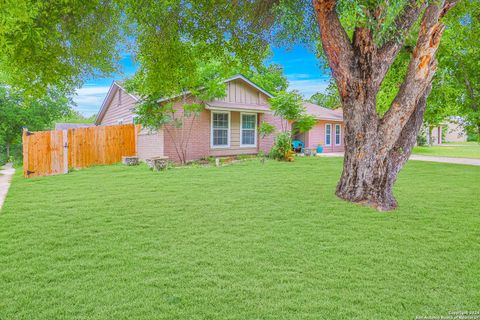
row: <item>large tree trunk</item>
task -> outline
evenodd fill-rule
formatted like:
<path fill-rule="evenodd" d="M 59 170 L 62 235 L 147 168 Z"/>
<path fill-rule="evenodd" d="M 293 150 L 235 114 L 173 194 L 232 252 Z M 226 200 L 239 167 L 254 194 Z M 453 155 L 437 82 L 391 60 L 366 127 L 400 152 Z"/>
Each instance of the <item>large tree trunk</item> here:
<path fill-rule="evenodd" d="M 322 44 L 337 84 L 342 102 L 345 127 L 345 155 L 343 172 L 336 191 L 337 196 L 345 200 L 370 206 L 382 211 L 396 209 L 397 203 L 392 192 L 398 173 L 408 159 L 417 137 L 423 118 L 427 96 L 430 91 L 432 79 L 436 69 L 435 56 L 444 28 L 439 19 L 455 4 L 456 0 L 450 0 L 428 3 L 424 1 L 410 0 L 395 21 L 397 29 L 391 40 L 379 47 L 375 44 L 371 27 L 356 27 L 351 42 L 337 17 L 335 0 L 313 0 L 321 35 Z M 385 76 L 402 46 L 406 34 L 423 11 L 423 15 L 418 37 L 403 84 L 388 111 L 381 118 L 377 113 L 376 97 Z M 366 12 L 374 22 L 379 15 L 374 9 Z"/>
<path fill-rule="evenodd" d="M 414 111 L 411 115 L 394 145 L 386 152 L 382 151 L 381 137 L 375 127 L 364 130 L 369 131 L 367 142 L 355 135 L 345 134 L 346 149 L 342 175 L 338 184 L 336 193 L 338 197 L 351 202 L 367 205 L 382 211 L 391 210 L 397 208 L 397 202 L 393 194 L 393 186 L 396 181 L 399 172 L 410 156 L 418 135 L 423 119 L 427 97 L 431 87 L 430 85 L 419 100 Z"/>

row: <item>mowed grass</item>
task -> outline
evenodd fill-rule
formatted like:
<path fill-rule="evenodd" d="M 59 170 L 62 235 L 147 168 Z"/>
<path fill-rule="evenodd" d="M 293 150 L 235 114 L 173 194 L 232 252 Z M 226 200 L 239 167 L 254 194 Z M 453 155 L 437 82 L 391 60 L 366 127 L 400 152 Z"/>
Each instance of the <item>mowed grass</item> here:
<path fill-rule="evenodd" d="M 383 213 L 335 199 L 334 191 L 341 169 L 341 158 L 303 158 L 291 163 L 268 161 L 264 166 L 255 160 L 220 168 L 187 168 L 155 173 L 144 167 L 111 166 L 90 168 L 67 175 L 26 180 L 17 174 L 0 217 L 0 319 L 413 319 L 418 315 L 446 315 L 451 311 L 480 310 L 480 167 L 427 163 L 410 161 L 400 175 L 395 191 L 401 207 L 395 212 Z"/>
<path fill-rule="evenodd" d="M 425 155 L 432 156 L 449 157 L 462 158 L 473 158 L 480 159 L 480 144 L 476 142 L 464 142 L 456 144 L 446 144 L 442 146 L 418 146 L 413 149 L 413 154 Z"/>

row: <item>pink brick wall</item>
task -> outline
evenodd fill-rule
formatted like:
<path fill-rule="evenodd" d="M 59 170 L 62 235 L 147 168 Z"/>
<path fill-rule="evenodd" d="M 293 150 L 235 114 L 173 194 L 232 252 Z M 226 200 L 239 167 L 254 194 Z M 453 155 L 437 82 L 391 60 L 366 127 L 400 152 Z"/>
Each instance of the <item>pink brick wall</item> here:
<path fill-rule="evenodd" d="M 179 141 L 183 131 L 184 135 L 188 135 L 187 131 L 190 130 L 190 126 L 192 123 L 190 139 L 188 144 L 187 159 L 192 160 L 199 159 L 203 157 L 208 156 L 210 147 L 210 112 L 206 110 L 194 118 L 192 116 L 182 128 L 174 128 L 171 126 L 164 127 L 164 155 L 169 157 L 172 161 L 179 162 L 179 158 L 176 151 L 174 141 Z M 183 110 L 181 102 L 176 102 L 174 106 L 179 116 L 182 114 Z M 194 100 L 189 97 L 188 102 L 192 102 Z"/>
<path fill-rule="evenodd" d="M 311 130 L 306 133 L 306 138 L 304 142 L 307 148 L 315 148 L 315 150 L 320 143 L 323 147 L 323 152 L 327 153 L 330 152 L 344 152 L 344 141 L 343 137 L 344 131 L 344 126 L 341 122 L 329 121 L 320 120 Z M 325 124 L 331 124 L 331 146 L 326 146 L 325 141 Z M 340 145 L 335 145 L 335 124 L 340 124 L 341 128 L 340 135 Z"/>
<path fill-rule="evenodd" d="M 276 137 L 281 131 L 282 133 L 282 119 L 276 116 L 271 113 L 265 113 L 260 116 L 260 124 L 264 121 L 273 124 L 276 128 L 276 132 L 262 139 L 262 138 L 259 139 L 260 143 L 259 144 L 259 149 L 266 153 L 270 152 L 270 151 L 273 146 Z M 291 124 L 289 123 L 285 124 L 284 122 L 284 128 L 285 126 L 286 130 L 290 130 L 291 128 Z"/>
<path fill-rule="evenodd" d="M 204 157 L 213 156 L 230 156 L 242 154 L 258 154 L 258 146 L 263 143 L 257 136 L 257 147 L 249 148 L 239 146 L 239 137 L 240 117 L 239 112 L 231 111 L 230 136 L 230 148 L 210 148 L 211 134 L 211 110 L 205 110 L 194 119 L 192 117 L 183 128 L 173 128 L 170 126 L 164 129 L 164 155 L 169 157 L 172 161 L 179 162 L 179 158 L 175 148 L 174 139 L 178 142 L 183 130 L 186 135 L 192 123 L 192 133 L 190 136 L 189 145 L 187 153 L 187 160 L 197 160 Z M 174 104 L 179 116 L 182 111 L 181 102 Z M 259 121 L 261 115 L 256 119 Z"/>

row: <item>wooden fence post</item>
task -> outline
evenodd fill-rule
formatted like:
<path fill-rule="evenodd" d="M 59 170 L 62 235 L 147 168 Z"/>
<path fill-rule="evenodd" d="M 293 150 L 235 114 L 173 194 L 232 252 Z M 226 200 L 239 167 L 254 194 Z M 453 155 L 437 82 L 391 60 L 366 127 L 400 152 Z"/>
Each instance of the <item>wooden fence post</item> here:
<path fill-rule="evenodd" d="M 142 125 L 137 124 L 135 125 L 134 126 L 134 135 L 135 151 L 135 156 L 138 156 L 138 136 L 140 132 L 141 128 L 139 127 Z"/>

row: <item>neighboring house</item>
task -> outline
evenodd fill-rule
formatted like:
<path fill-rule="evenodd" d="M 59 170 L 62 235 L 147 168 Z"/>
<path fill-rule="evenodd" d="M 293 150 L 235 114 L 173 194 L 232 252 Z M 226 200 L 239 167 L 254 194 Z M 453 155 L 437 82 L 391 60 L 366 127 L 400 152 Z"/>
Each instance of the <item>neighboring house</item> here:
<path fill-rule="evenodd" d="M 452 117 L 447 121 L 443 123 L 439 126 L 433 127 L 433 125 L 430 129 L 431 135 L 427 130 L 427 141 L 429 144 L 438 145 L 447 142 L 467 142 L 467 134 L 462 124 L 462 119 L 457 117 Z"/>
<path fill-rule="evenodd" d="M 55 130 L 64 130 L 80 128 L 94 127 L 96 125 L 94 124 L 90 124 L 72 123 L 56 123 L 55 126 Z"/>
<path fill-rule="evenodd" d="M 262 138 L 258 132 L 258 128 L 263 121 L 273 124 L 277 128 L 277 132 L 281 130 L 281 119 L 273 114 L 268 101 L 272 95 L 246 78 L 242 75 L 236 75 L 226 80 L 226 97 L 205 103 L 205 109 L 192 123 L 192 132 L 188 153 L 188 159 L 193 160 L 211 156 L 229 156 L 245 154 L 256 154 L 260 151 L 269 152 L 274 142 L 275 134 Z M 343 151 L 343 122 L 341 112 L 320 107 L 310 103 L 305 103 L 306 111 L 318 119 L 318 124 L 308 132 L 303 134 L 303 141 L 308 148 L 315 148 L 320 144 L 324 146 L 324 152 Z M 140 98 L 127 92 L 118 81 L 113 83 L 101 107 L 96 120 L 96 125 L 109 125 L 135 123 L 134 107 Z M 137 148 L 139 157 L 143 159 L 156 156 L 167 156 L 174 161 L 178 161 L 172 137 L 162 129 L 155 132 L 142 129 L 139 135 Z M 158 103 L 173 102 L 178 112 L 182 111 L 183 96 L 160 100 Z M 195 97 L 187 93 L 187 102 L 198 101 Z M 179 133 L 184 129 L 179 128 L 172 131 Z"/>

